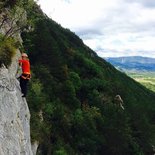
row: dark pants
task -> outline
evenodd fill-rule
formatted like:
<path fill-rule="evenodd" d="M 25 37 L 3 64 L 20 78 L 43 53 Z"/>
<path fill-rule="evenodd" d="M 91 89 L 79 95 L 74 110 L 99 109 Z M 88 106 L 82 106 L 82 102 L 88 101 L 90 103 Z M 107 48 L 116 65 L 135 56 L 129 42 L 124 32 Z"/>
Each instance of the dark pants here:
<path fill-rule="evenodd" d="M 26 97 L 27 93 L 27 85 L 29 80 L 27 79 L 23 79 L 21 76 L 20 78 L 20 82 L 21 92 L 22 92 L 24 97 Z"/>

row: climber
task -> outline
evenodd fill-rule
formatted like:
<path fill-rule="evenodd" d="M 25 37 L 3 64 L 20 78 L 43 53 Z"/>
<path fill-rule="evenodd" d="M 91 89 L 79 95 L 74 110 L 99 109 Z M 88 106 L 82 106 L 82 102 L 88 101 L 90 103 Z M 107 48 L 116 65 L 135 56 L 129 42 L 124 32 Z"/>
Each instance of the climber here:
<path fill-rule="evenodd" d="M 26 97 L 27 93 L 27 87 L 28 81 L 29 81 L 31 77 L 30 70 L 30 63 L 28 57 L 29 56 L 25 53 L 22 53 L 21 57 L 22 55 L 22 57 L 19 61 L 19 66 L 21 66 L 22 70 L 22 75 L 20 77 L 20 82 L 21 92 L 23 93 L 22 97 Z"/>

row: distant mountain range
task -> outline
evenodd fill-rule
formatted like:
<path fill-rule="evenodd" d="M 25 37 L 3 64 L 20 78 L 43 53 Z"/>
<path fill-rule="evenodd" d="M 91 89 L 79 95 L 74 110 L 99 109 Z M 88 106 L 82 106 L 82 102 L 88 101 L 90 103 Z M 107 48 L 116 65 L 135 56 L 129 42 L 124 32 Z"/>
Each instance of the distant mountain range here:
<path fill-rule="evenodd" d="M 107 61 L 116 67 L 117 69 L 125 71 L 126 70 L 131 71 L 129 70 L 136 71 L 149 71 L 154 72 L 155 70 L 155 58 L 144 57 L 138 56 L 130 56 L 128 57 L 115 57 L 103 58 Z"/>

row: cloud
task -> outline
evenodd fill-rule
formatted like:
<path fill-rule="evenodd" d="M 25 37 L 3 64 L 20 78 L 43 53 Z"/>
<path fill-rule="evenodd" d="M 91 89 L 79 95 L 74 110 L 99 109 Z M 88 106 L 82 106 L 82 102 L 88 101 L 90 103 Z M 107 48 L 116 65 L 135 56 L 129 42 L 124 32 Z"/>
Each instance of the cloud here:
<path fill-rule="evenodd" d="M 146 7 L 151 7 L 149 8 L 155 7 L 155 1 L 153 0 L 126 0 L 130 3 L 138 3 Z"/>
<path fill-rule="evenodd" d="M 86 0 L 38 0 L 42 8 L 51 18 L 63 26 L 63 27 L 68 28 L 73 31 L 83 39 L 84 43 L 101 55 L 113 56 L 130 55 L 141 55 L 150 56 L 155 57 L 155 0 L 96 0 L 94 1 Z M 104 54 L 101 53 L 104 52 Z"/>

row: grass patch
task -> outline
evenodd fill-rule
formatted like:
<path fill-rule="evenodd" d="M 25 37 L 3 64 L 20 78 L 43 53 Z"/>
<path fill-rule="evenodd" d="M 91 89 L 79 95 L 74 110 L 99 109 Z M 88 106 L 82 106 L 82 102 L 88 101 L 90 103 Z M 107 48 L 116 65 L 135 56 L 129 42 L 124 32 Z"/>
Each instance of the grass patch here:
<path fill-rule="evenodd" d="M 12 59 L 15 54 L 16 48 L 16 44 L 14 39 L 12 38 L 10 38 L 4 39 L 2 35 L 0 37 L 0 65 L 1 67 L 3 63 L 6 67 L 9 67 L 12 61 Z"/>

